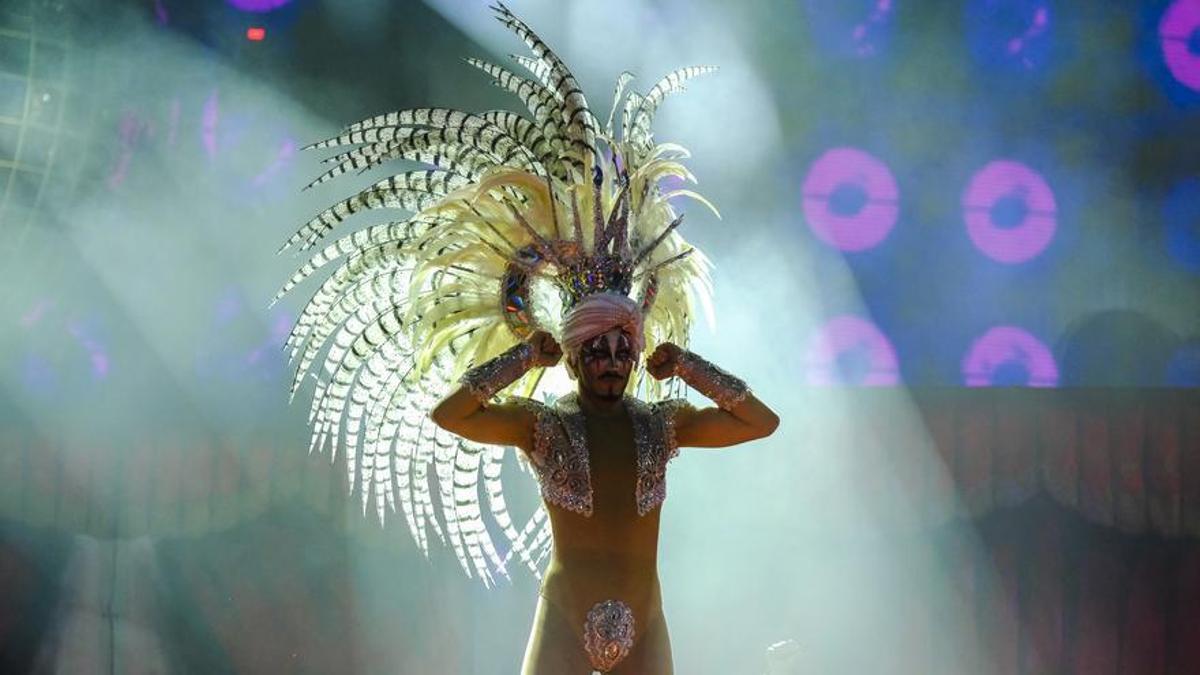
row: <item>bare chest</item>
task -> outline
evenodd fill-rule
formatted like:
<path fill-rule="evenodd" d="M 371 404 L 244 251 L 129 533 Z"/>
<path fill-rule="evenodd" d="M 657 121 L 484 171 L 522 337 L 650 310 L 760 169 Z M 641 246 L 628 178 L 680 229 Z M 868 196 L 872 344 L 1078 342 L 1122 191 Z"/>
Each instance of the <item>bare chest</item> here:
<path fill-rule="evenodd" d="M 637 450 L 632 426 L 627 418 L 618 422 L 590 422 L 586 425 L 585 446 L 588 453 L 588 465 L 594 510 L 604 513 L 632 512 L 635 500 L 630 497 L 636 493 L 637 477 Z"/>

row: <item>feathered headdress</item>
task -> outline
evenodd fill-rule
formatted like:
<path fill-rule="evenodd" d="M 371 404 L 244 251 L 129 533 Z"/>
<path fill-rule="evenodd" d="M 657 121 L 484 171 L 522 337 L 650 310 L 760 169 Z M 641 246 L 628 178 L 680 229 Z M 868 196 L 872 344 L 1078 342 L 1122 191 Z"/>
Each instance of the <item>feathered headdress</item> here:
<path fill-rule="evenodd" d="M 601 130 L 573 76 L 556 54 L 502 4 L 495 15 L 531 49 L 535 58 L 512 56 L 533 79 L 476 59 L 466 60 L 520 99 L 531 116 L 503 110 L 474 113 L 438 108 L 409 109 L 368 118 L 309 148 L 353 147 L 326 160 L 333 165 L 307 187 L 352 171 L 362 172 L 395 158 L 432 166 L 391 176 L 329 207 L 301 227 L 281 248 L 310 249 L 355 212 L 385 208 L 411 211 L 411 217 L 365 227 L 328 244 L 297 271 L 275 297 L 276 301 L 327 263 L 342 261 L 304 307 L 284 347 L 298 364 L 291 389 L 293 396 L 310 371 L 317 382 L 310 414 L 313 450 L 345 448 L 351 490 L 360 488 L 364 512 L 372 500 L 381 522 L 397 500 L 417 545 L 428 554 L 428 530 L 453 547 L 464 571 L 490 584 L 515 555 L 536 575 L 551 546 L 549 522 L 541 507 L 519 531 L 505 506 L 500 472 L 504 448 L 472 443 L 432 424 L 428 412 L 468 368 L 489 360 L 539 328 L 556 333 L 564 312 L 592 292 L 630 293 L 642 309 L 647 353 L 664 340 L 686 346 L 696 303 L 712 318 L 708 261 L 675 232 L 680 222 L 668 200 L 683 195 L 710 204 L 689 189 L 663 190 L 666 177 L 695 181 L 678 160 L 688 157 L 682 146 L 653 143 L 650 126 L 660 102 L 688 79 L 714 69 L 694 66 L 670 73 L 643 95 L 625 89 L 633 76 L 624 72 L 618 79 L 611 112 Z M 505 391 L 534 398 L 566 392 L 550 392 L 537 367 Z M 479 481 L 481 475 L 489 513 L 508 541 L 508 551 L 499 551 L 485 523 Z M 661 398 L 663 385 L 640 368 L 630 380 L 649 399 Z M 432 465 L 439 485 L 440 518 L 435 513 L 428 477 Z M 614 136 L 613 117 L 621 106 L 621 138 Z"/>

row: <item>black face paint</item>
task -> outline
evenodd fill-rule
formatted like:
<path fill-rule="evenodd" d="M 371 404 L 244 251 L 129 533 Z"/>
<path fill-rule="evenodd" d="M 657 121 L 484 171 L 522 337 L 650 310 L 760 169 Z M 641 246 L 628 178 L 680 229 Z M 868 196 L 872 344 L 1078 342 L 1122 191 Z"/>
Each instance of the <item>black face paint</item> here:
<path fill-rule="evenodd" d="M 579 368 L 583 386 L 601 398 L 618 400 L 623 392 L 637 357 L 631 337 L 619 329 L 613 329 L 586 342 L 581 346 L 579 354 Z"/>
<path fill-rule="evenodd" d="M 627 362 L 631 362 L 634 357 L 632 342 L 628 334 L 621 332 L 614 337 L 614 330 L 596 337 L 584 345 L 581 351 L 581 358 L 587 366 L 603 369 L 604 374 L 618 371 Z"/>

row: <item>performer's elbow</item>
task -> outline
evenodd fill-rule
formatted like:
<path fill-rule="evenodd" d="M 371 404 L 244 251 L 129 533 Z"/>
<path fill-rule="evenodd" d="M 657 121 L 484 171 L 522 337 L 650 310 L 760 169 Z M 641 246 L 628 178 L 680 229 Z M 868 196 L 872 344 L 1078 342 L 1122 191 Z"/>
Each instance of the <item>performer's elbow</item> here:
<path fill-rule="evenodd" d="M 778 416 L 775 413 L 768 411 L 768 417 L 764 425 L 762 437 L 766 437 L 772 435 L 778 427 L 780 421 Z"/>
<path fill-rule="evenodd" d="M 447 400 L 443 400 L 430 411 L 428 417 L 435 424 L 445 430 L 456 433 L 453 422 L 456 420 L 451 413 Z"/>
<path fill-rule="evenodd" d="M 435 408 L 430 411 L 428 415 L 428 419 L 438 426 L 449 431 L 445 423 L 444 414 L 439 411 L 439 408 Z"/>
<path fill-rule="evenodd" d="M 754 432 L 754 439 L 764 438 L 772 435 L 778 426 L 780 419 L 772 410 L 763 405 L 760 410 L 755 411 L 755 420 L 750 423 Z"/>

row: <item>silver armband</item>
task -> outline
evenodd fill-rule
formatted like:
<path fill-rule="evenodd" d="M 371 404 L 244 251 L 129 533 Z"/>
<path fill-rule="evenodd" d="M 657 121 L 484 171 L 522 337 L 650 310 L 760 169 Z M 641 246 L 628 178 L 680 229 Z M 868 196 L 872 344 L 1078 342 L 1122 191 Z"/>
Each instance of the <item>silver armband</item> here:
<path fill-rule="evenodd" d="M 672 374 L 681 377 L 687 384 L 707 397 L 723 409 L 729 410 L 737 406 L 750 392 L 748 385 L 743 381 L 692 352 L 683 350 L 678 357 Z"/>
<path fill-rule="evenodd" d="M 498 392 L 517 380 L 528 371 L 533 362 L 534 351 L 532 346 L 525 342 L 521 342 L 494 358 L 465 372 L 460 379 L 460 384 L 466 387 L 481 404 L 487 402 Z"/>

